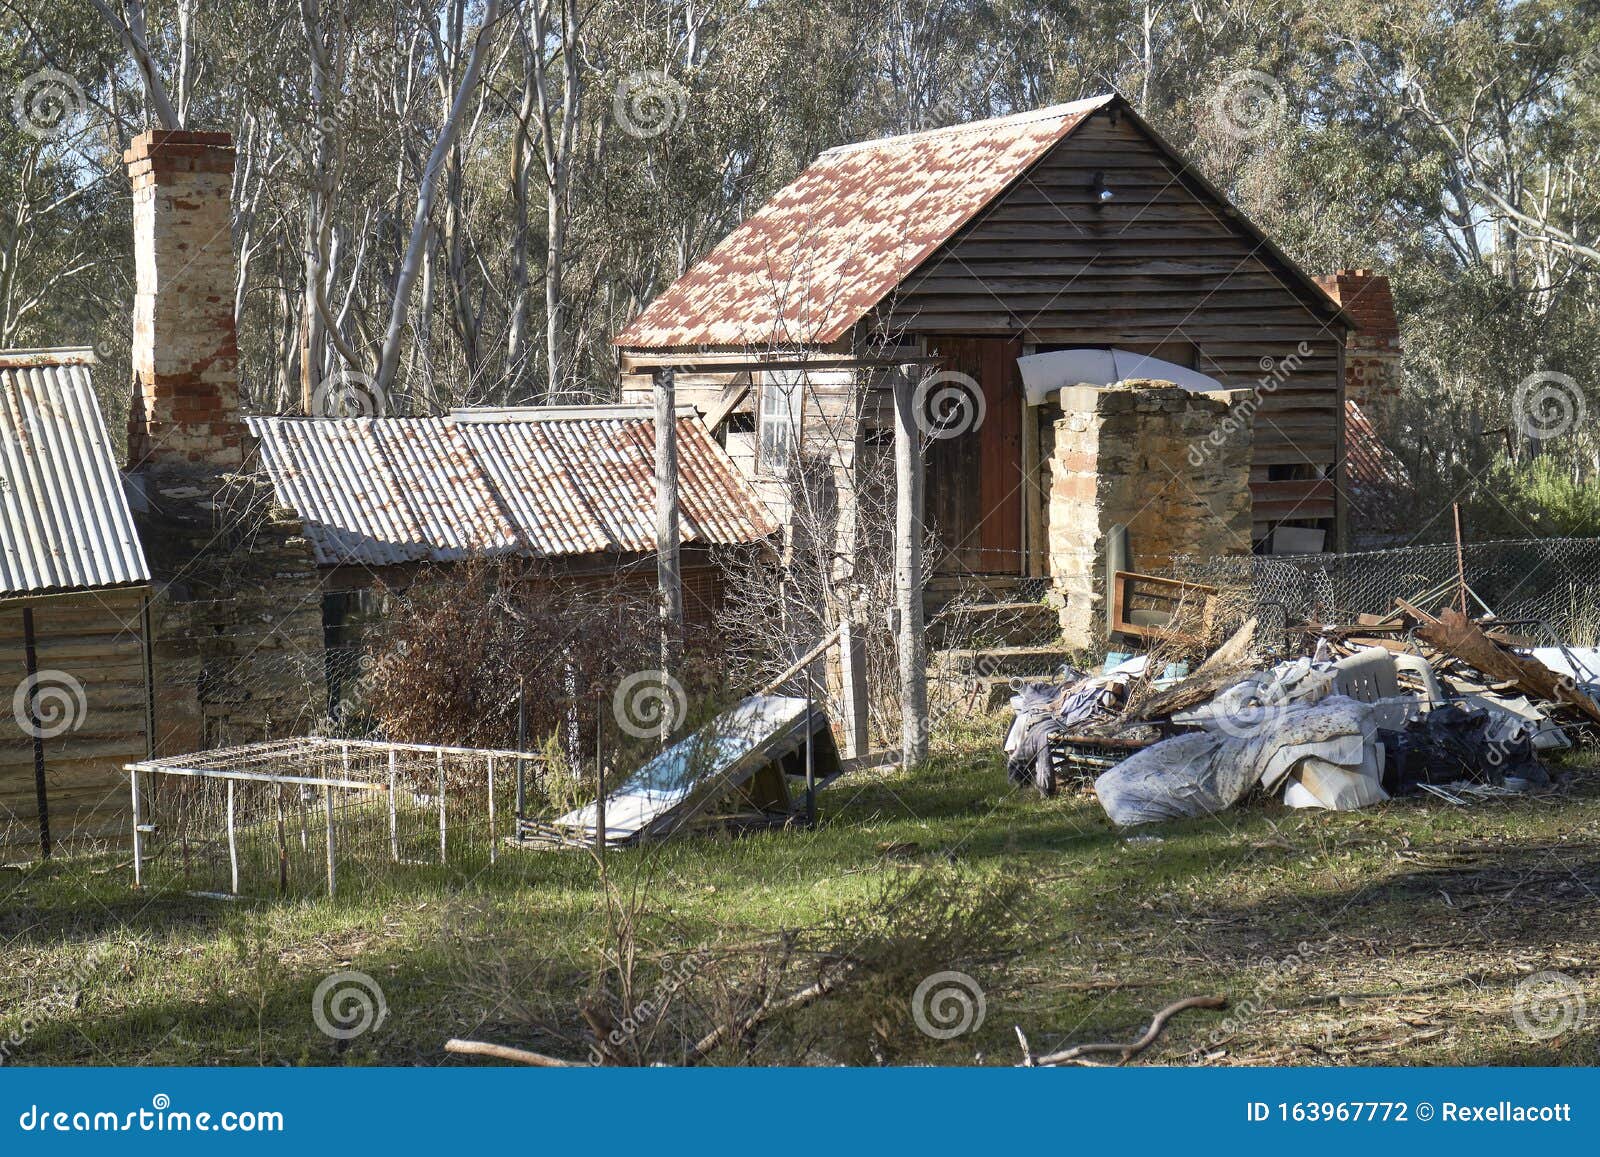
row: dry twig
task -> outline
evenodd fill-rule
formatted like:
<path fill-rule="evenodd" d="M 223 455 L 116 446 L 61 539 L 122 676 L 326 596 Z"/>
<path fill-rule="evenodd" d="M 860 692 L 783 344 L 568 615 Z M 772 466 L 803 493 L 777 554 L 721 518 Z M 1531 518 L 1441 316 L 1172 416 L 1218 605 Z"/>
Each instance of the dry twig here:
<path fill-rule="evenodd" d="M 1143 1035 L 1134 1041 L 1125 1043 L 1112 1042 L 1080 1044 L 1039 1058 L 1032 1058 L 1025 1039 L 1019 1028 L 1018 1035 L 1024 1050 L 1024 1064 L 1030 1066 L 1048 1067 L 1068 1064 L 1093 1065 L 1101 1063 L 1086 1059 L 1090 1054 L 1109 1054 L 1116 1057 L 1112 1064 L 1124 1064 L 1149 1048 L 1161 1035 L 1170 1019 L 1179 1013 L 1192 1008 L 1220 1010 L 1228 1007 L 1227 998 L 1220 996 L 1197 996 L 1179 1000 L 1158 1011 Z"/>

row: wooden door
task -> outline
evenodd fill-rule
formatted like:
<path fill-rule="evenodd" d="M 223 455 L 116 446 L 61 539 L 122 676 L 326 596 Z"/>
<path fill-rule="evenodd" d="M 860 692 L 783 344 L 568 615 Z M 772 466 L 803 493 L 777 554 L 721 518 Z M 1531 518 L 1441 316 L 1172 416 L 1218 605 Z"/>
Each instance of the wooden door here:
<path fill-rule="evenodd" d="M 942 368 L 951 374 L 928 389 L 924 410 L 934 433 L 926 447 L 925 518 L 936 534 L 939 547 L 932 569 L 936 573 L 1016 575 L 1026 573 L 1023 546 L 1022 390 L 1016 360 L 1021 352 L 1020 338 L 940 338 L 929 341 L 943 358 Z M 975 382 L 982 400 L 961 411 L 947 390 L 970 389 Z"/>

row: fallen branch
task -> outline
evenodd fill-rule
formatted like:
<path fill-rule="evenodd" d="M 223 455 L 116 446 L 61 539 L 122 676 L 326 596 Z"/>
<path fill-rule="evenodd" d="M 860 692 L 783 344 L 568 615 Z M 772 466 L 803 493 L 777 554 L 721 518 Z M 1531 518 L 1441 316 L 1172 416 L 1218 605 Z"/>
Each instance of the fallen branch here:
<path fill-rule="evenodd" d="M 594 1067 L 584 1062 L 571 1061 L 517 1048 L 479 1041 L 456 1039 L 446 1041 L 445 1051 L 458 1054 L 486 1056 L 515 1063 L 540 1067 Z"/>
<path fill-rule="evenodd" d="M 1161 1035 L 1170 1019 L 1179 1013 L 1194 1008 L 1219 1010 L 1228 1008 L 1227 998 L 1220 996 L 1198 996 L 1182 999 L 1167 1006 L 1156 1013 L 1144 1034 L 1134 1041 L 1125 1043 L 1110 1042 L 1081 1044 L 1041 1057 L 1030 1059 L 1026 1041 L 1019 1029 L 1018 1034 L 1024 1045 L 1025 1065 L 1047 1067 L 1074 1063 L 1088 1065 L 1100 1063 L 1085 1058 L 1091 1055 L 1115 1055 L 1114 1064 L 1124 1064 L 1149 1048 Z"/>
<path fill-rule="evenodd" d="M 1600 723 L 1600 707 L 1569 678 L 1558 674 L 1535 659 L 1519 655 L 1502 647 L 1487 636 L 1479 626 L 1457 611 L 1446 608 L 1442 610 L 1437 621 L 1418 629 L 1417 634 L 1424 641 L 1481 672 L 1490 679 L 1510 681 L 1519 689 L 1533 698 L 1570 705 L 1594 722 Z"/>

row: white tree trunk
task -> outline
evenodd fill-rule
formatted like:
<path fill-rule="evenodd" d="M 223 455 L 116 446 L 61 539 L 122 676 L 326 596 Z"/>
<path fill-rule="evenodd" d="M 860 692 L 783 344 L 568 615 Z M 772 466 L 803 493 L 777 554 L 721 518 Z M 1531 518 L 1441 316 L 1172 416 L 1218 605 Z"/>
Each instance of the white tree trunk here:
<path fill-rule="evenodd" d="M 486 0 L 483 22 L 477 33 L 471 55 L 449 111 L 431 152 L 419 185 L 416 206 L 405 255 L 398 274 L 380 358 L 376 384 L 378 390 L 390 395 L 399 363 L 400 349 L 409 309 L 409 300 L 418 275 L 429 232 L 429 219 L 440 173 L 458 134 L 469 99 L 476 87 L 493 40 L 500 13 L 500 0 Z"/>

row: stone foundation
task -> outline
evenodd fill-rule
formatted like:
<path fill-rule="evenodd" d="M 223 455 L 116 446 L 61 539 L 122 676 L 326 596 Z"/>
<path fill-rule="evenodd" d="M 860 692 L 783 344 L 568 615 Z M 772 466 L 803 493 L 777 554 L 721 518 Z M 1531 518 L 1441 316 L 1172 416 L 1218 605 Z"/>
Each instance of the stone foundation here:
<path fill-rule="evenodd" d="M 1109 387 L 1073 386 L 1062 391 L 1063 418 L 1055 424 L 1051 458 L 1047 533 L 1054 590 L 1061 601 L 1062 638 L 1069 647 L 1096 648 L 1106 639 L 1107 558 L 1114 526 L 1127 527 L 1128 551 L 1126 569 L 1159 575 L 1169 573 L 1177 557 L 1241 555 L 1251 551 L 1251 498 L 1249 487 L 1254 408 L 1246 389 L 1195 393 L 1165 382 L 1131 382 Z"/>

